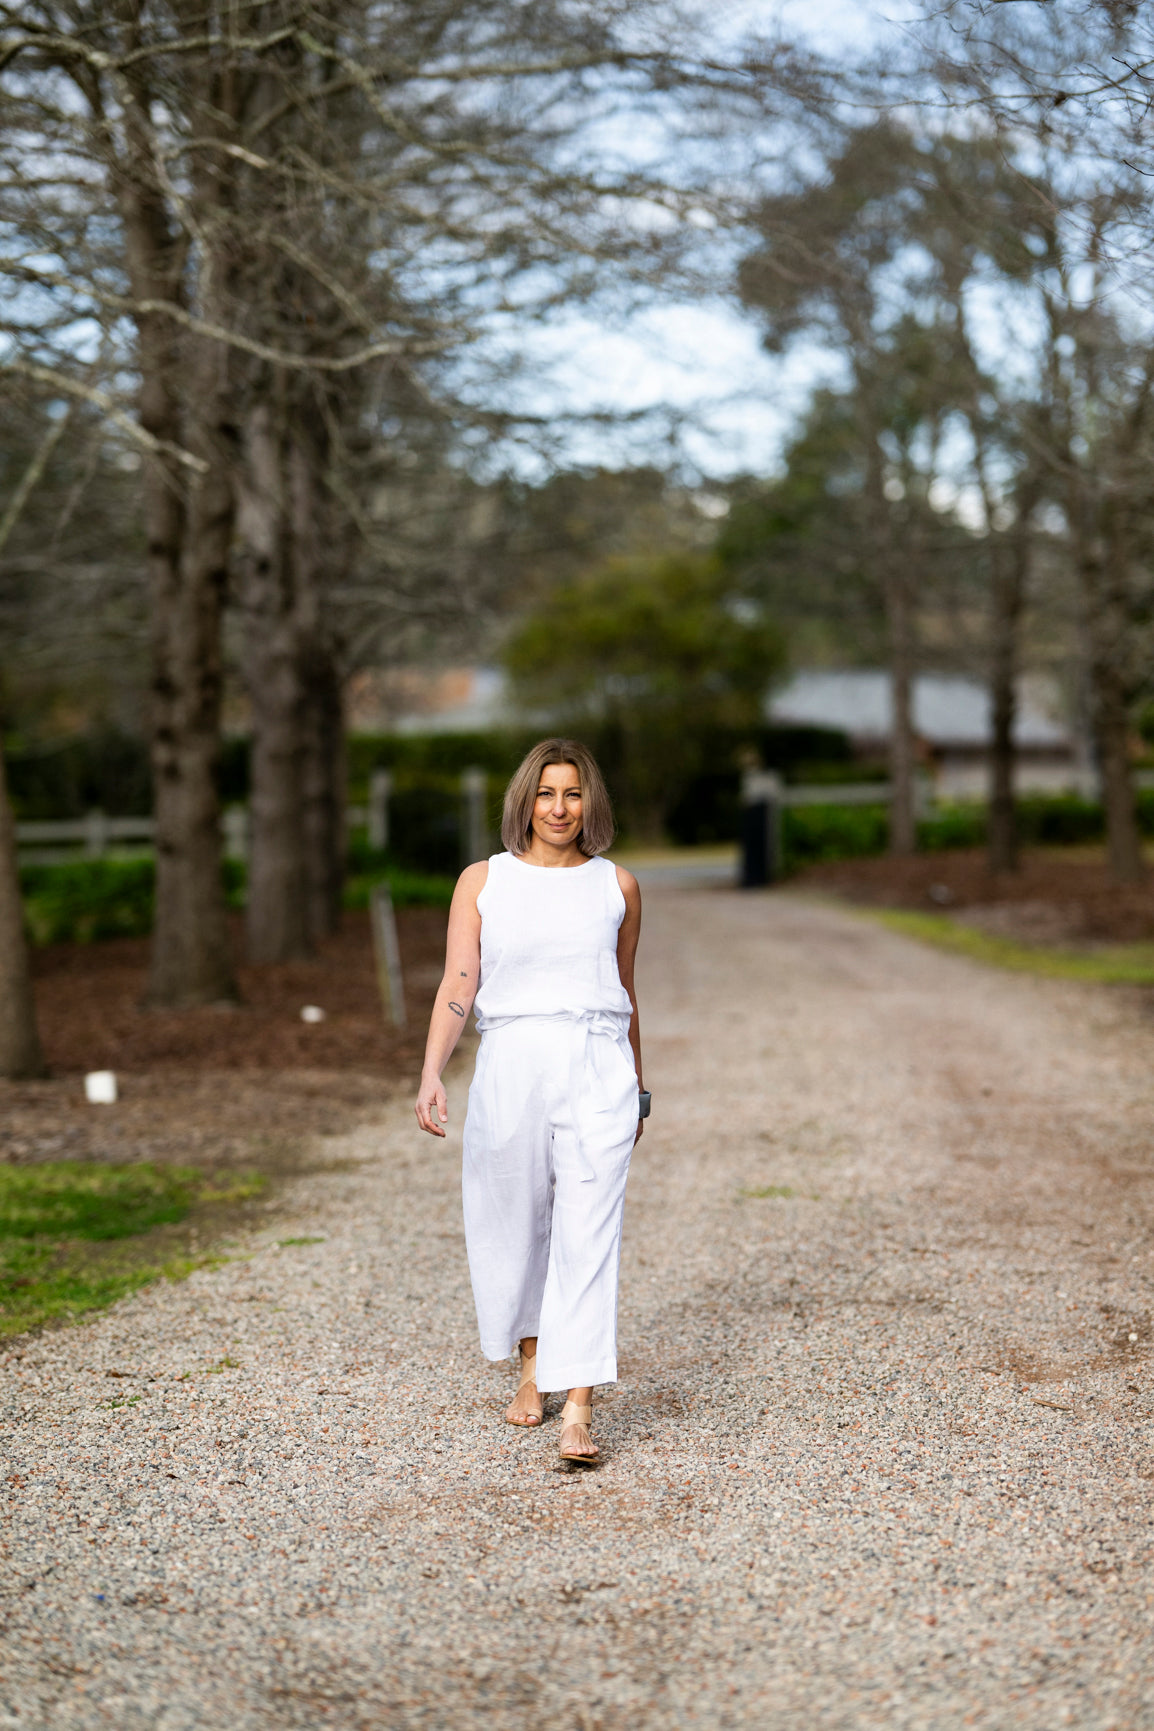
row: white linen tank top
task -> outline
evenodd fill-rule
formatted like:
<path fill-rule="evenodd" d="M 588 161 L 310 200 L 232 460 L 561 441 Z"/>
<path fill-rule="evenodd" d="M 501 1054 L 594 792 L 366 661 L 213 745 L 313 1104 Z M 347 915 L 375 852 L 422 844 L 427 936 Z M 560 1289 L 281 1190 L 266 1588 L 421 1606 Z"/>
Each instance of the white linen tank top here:
<path fill-rule="evenodd" d="M 481 972 L 474 1007 L 480 1028 L 517 1016 L 623 1017 L 626 1028 L 632 1007 L 617 970 L 617 938 L 626 907 L 613 864 L 598 855 L 579 867 L 555 868 L 533 866 L 506 852 L 490 856 L 487 881 L 476 902 L 481 918 Z"/>

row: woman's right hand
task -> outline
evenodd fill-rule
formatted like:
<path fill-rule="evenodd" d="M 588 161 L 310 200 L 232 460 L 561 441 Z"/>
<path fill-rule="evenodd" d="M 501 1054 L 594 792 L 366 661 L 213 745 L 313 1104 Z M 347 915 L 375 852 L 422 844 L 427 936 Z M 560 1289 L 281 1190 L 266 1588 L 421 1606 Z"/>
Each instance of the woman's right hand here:
<path fill-rule="evenodd" d="M 421 1128 L 431 1134 L 444 1138 L 446 1133 L 442 1126 L 448 1121 L 447 1098 L 439 1076 L 427 1077 L 423 1075 L 415 1107 L 416 1116 Z"/>

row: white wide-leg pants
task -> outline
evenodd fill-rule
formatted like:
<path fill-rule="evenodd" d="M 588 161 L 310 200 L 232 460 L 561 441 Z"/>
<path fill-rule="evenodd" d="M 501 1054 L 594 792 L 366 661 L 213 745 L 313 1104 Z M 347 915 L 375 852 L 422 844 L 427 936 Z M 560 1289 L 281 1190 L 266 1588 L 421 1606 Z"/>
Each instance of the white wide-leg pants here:
<path fill-rule="evenodd" d="M 637 1125 L 637 1081 L 632 1052 L 624 1033 L 613 1018 L 515 1017 L 483 1032 L 464 1130 L 463 1195 L 466 1242 L 483 1352 L 493 1361 L 508 1357 L 522 1338 L 537 1336 L 537 1385 L 546 1392 L 615 1381 L 618 1272 L 625 1187 Z"/>

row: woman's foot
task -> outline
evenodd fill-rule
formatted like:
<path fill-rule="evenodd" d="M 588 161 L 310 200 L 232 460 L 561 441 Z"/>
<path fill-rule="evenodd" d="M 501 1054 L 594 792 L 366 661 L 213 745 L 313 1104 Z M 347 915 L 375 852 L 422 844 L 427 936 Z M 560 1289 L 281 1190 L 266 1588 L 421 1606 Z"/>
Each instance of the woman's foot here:
<path fill-rule="evenodd" d="M 524 1342 L 521 1348 L 521 1380 L 516 1394 L 505 1414 L 506 1422 L 524 1427 L 533 1428 L 539 1426 L 543 1419 L 543 1403 L 535 1382 L 536 1357 L 534 1340 L 532 1352 L 527 1352 Z"/>
<path fill-rule="evenodd" d="M 595 1465 L 599 1459 L 599 1451 L 590 1434 L 589 1427 L 592 1417 L 592 1403 L 579 1404 L 570 1399 L 566 1401 L 561 1413 L 562 1429 L 560 1443 L 560 1453 L 562 1459 L 585 1465 Z"/>

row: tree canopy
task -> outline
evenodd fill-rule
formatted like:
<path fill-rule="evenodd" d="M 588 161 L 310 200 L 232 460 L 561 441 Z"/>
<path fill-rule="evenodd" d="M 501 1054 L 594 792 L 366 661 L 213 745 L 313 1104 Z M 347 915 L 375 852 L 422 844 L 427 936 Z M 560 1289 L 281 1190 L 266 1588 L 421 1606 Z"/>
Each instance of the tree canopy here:
<path fill-rule="evenodd" d="M 711 554 L 675 554 L 613 558 L 579 578 L 556 585 L 522 619 L 506 644 L 504 662 L 520 698 L 547 719 L 589 729 L 613 743 L 623 814 L 630 827 L 650 838 L 660 834 L 662 819 L 689 779 L 701 770 L 712 738 L 756 733 L 768 688 L 785 663 L 782 631 L 740 575 Z"/>

